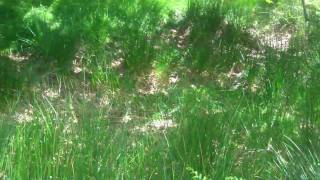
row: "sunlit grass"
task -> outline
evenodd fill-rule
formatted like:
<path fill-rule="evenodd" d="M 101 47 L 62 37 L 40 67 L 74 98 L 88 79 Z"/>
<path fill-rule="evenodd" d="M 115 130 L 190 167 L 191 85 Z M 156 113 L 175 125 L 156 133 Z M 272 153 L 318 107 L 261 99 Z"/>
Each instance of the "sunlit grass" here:
<path fill-rule="evenodd" d="M 222 4 L 200 0 L 158 1 L 143 0 L 131 1 L 84 1 L 75 2 L 62 0 L 49 2 L 40 7 L 28 9 L 29 2 L 21 5 L 26 13 L 23 20 L 27 32 L 16 31 L 20 39 L 10 40 L 11 45 L 1 52 L 0 61 L 0 179 L 200 179 L 316 179 L 320 177 L 320 128 L 319 59 L 318 43 L 301 44 L 300 38 L 305 40 L 309 32 L 305 29 L 296 30 L 296 26 L 306 28 L 300 20 L 295 21 L 301 7 L 296 2 L 287 13 L 271 20 L 257 13 L 254 17 L 250 12 L 273 9 L 270 14 L 282 12 L 288 5 L 283 1 L 271 3 L 252 1 L 226 1 Z M 279 22 L 287 25 L 292 36 L 286 48 L 265 45 L 261 42 L 271 29 L 276 28 Z M 269 27 L 261 27 L 250 23 L 261 19 Z M 259 37 L 251 37 L 247 27 L 255 28 Z M 310 34 L 315 34 L 317 30 L 311 29 Z M 66 64 L 59 66 L 59 61 Z M 77 10 L 81 10 L 81 17 Z"/>

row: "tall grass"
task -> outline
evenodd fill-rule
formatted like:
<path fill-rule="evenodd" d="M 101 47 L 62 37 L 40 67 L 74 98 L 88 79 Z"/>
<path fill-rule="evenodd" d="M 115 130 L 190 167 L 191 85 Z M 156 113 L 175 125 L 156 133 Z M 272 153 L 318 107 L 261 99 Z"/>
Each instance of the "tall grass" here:
<path fill-rule="evenodd" d="M 0 60 L 0 100 L 0 179 L 316 179 L 320 177 L 319 126 L 320 105 L 319 84 L 319 54 L 316 49 L 317 43 L 311 43 L 302 49 L 300 42 L 291 39 L 286 51 L 264 45 L 256 47 L 260 39 L 251 36 L 247 29 L 253 20 L 266 17 L 247 17 L 247 13 L 267 9 L 278 11 L 284 6 L 282 1 L 275 1 L 271 4 L 251 0 L 248 5 L 242 1 L 159 1 L 139 0 L 133 1 L 88 1 L 54 0 L 50 1 L 28 1 L 14 5 L 6 3 L 0 6 L 13 14 L 21 24 L 14 26 L 16 36 L 6 35 L 3 56 Z M 316 31 L 312 27 L 309 32 L 293 31 L 293 38 L 312 37 Z M 26 62 L 13 61 L 15 56 L 31 54 Z M 76 65 L 82 72 L 70 72 Z M 160 126 L 158 122 L 167 122 L 168 126 Z M 290 23 L 284 22 L 287 26 L 292 27 Z M 240 6 L 239 11 L 233 9 Z M 293 21 L 299 25 L 301 21 Z"/>

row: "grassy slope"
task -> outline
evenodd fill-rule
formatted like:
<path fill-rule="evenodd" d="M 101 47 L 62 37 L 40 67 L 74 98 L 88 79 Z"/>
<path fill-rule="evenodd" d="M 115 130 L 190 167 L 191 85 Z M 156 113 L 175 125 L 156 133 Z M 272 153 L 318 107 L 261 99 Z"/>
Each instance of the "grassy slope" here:
<path fill-rule="evenodd" d="M 91 37 L 83 35 L 88 30 L 84 29 L 79 32 L 83 39 L 83 52 L 78 52 L 76 66 L 83 72 L 63 74 L 40 69 L 41 78 L 36 78 L 33 69 L 39 68 L 32 64 L 21 65 L 26 80 L 5 90 L 0 116 L 0 178 L 19 179 L 31 178 L 36 179 L 174 179 L 211 179 L 238 178 L 254 179 L 315 178 L 320 177 L 319 126 L 320 105 L 319 84 L 319 61 L 320 55 L 315 49 L 313 44 L 302 50 L 301 44 L 293 42 L 287 51 L 281 51 L 274 48 L 261 47 L 266 50 L 256 56 L 246 49 L 258 46 L 237 37 L 248 36 L 240 26 L 253 20 L 237 18 L 231 13 L 226 15 L 229 22 L 226 26 L 216 8 L 200 7 L 190 10 L 185 17 L 150 8 L 150 4 L 143 5 L 127 3 L 130 10 L 109 12 L 108 22 L 112 22 L 108 29 L 111 33 L 101 30 L 103 37 L 98 38 L 102 44 L 97 45 L 88 40 L 97 40 L 95 36 Z M 185 9 L 183 1 L 163 1 L 166 6 L 175 9 Z M 285 24 L 293 17 L 273 19 L 271 25 Z M 168 122 L 171 129 L 158 124 L 154 125 L 155 120 Z M 270 30 L 258 27 L 258 34 L 268 34 Z M 300 20 L 288 25 L 301 27 Z M 299 39 L 301 32 L 296 30 L 294 38 Z M 222 35 L 215 41 L 215 35 L 221 31 Z M 278 14 L 277 9 L 273 9 L 273 13 Z M 149 13 L 148 17 L 140 12 Z M 40 36 L 38 43 L 43 43 Z M 16 74 L 8 78 L 16 78 Z"/>

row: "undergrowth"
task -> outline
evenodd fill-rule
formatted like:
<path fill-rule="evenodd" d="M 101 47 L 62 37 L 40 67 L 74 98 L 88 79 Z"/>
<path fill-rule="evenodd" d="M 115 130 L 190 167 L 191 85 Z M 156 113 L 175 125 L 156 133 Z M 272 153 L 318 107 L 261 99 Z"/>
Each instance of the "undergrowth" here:
<path fill-rule="evenodd" d="M 165 0 L 93 1 L 85 0 L 77 1 L 65 0 L 9 1 L 0 2 L 0 15 L 4 17 L 0 24 L 0 179 L 202 179 L 318 179 L 320 175 L 320 155 L 319 148 L 320 118 L 319 69 L 320 65 L 319 42 L 319 3 L 311 0 L 308 5 L 309 21 L 305 22 L 299 0 L 284 1 L 280 0 L 267 1 L 257 0 L 243 1 Z"/>

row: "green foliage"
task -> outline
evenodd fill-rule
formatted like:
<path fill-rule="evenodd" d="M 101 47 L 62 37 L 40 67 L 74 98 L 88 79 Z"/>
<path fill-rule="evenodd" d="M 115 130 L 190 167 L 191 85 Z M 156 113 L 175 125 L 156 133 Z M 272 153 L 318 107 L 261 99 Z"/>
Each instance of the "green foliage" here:
<path fill-rule="evenodd" d="M 20 23 L 21 23 L 21 18 L 19 15 L 19 9 L 15 8 L 19 1 L 5 1 L 0 4 L 0 15 L 2 18 L 2 20 L 0 24 L 0 50 L 9 47 L 11 42 L 16 38 L 16 33 Z"/>
<path fill-rule="evenodd" d="M 318 4 L 309 5 L 310 19 L 307 25 L 303 20 L 300 1 L 266 0 L 209 1 L 205 0 L 95 0 L 41 0 L 11 1 L 0 1 L 0 14 L 3 19 L 0 26 L 0 179 L 121 179 L 226 179 L 231 180 L 254 179 L 316 179 L 320 178 L 319 138 L 320 128 L 320 75 Z M 281 42 L 286 40 L 284 47 L 278 47 Z"/>

